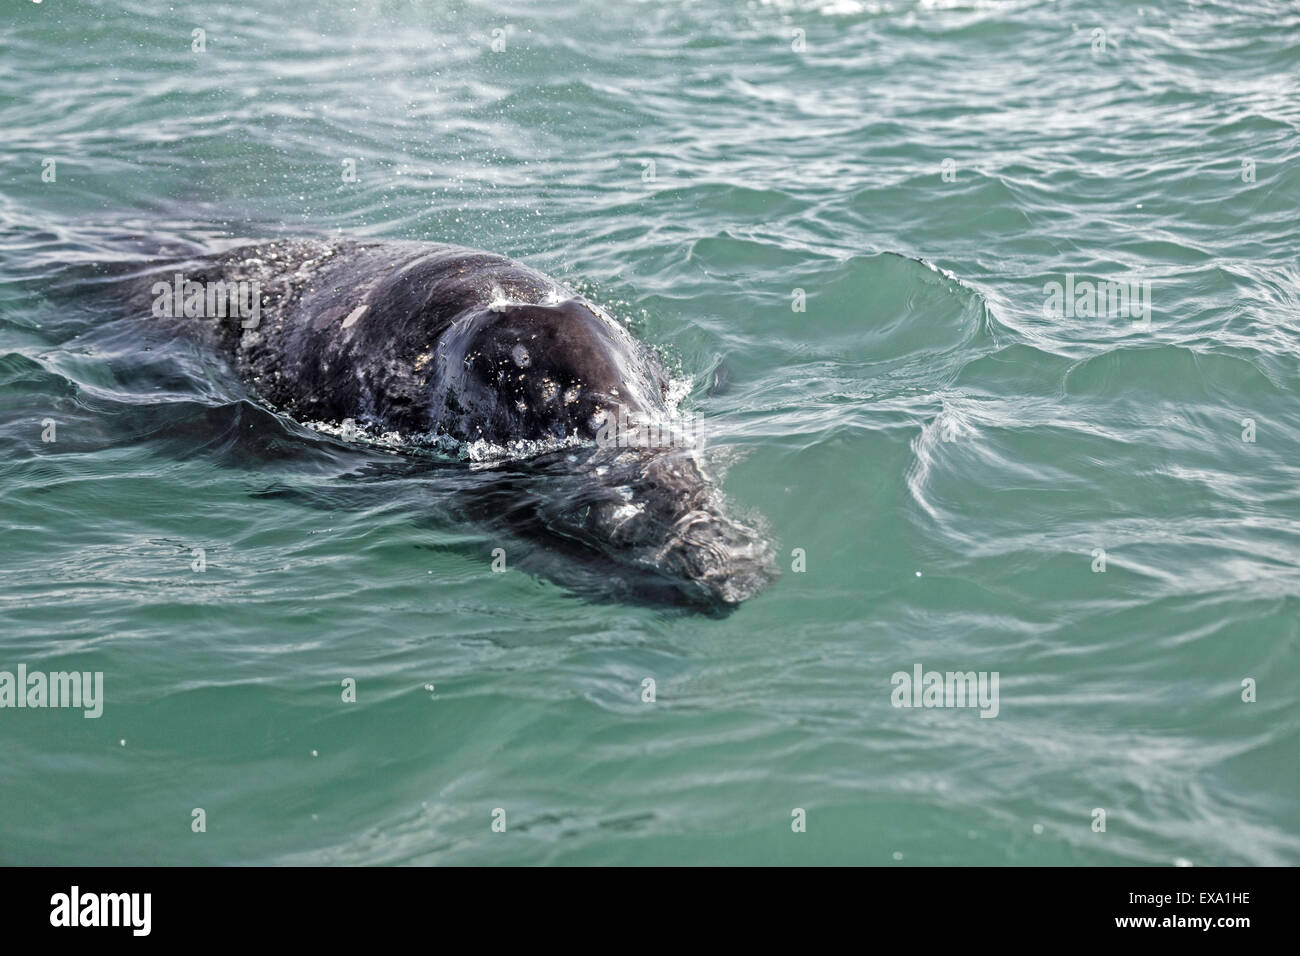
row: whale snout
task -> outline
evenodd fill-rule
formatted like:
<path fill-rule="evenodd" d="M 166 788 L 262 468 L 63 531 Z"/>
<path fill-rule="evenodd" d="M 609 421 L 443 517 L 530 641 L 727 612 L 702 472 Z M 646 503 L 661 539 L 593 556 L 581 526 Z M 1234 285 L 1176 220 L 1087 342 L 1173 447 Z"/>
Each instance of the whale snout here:
<path fill-rule="evenodd" d="M 613 491 L 600 506 L 589 513 L 598 533 L 603 533 L 619 552 L 644 568 L 672 580 L 690 598 L 712 604 L 735 605 L 756 595 L 777 577 L 774 547 L 763 533 L 728 513 L 722 494 L 704 477 L 692 455 L 679 450 L 654 454 L 624 453 L 612 466 L 604 466 L 604 487 Z"/>
<path fill-rule="evenodd" d="M 707 511 L 694 511 L 680 519 L 666 542 L 662 555 L 662 566 L 671 573 L 696 586 L 704 596 L 729 605 L 738 604 L 757 594 L 776 578 L 775 556 L 771 545 L 755 531 L 719 513 Z"/>

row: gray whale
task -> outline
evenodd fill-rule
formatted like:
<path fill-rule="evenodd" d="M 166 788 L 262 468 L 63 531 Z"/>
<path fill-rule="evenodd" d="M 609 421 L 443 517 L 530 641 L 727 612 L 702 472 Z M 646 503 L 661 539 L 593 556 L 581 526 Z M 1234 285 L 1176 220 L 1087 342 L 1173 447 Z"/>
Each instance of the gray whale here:
<path fill-rule="evenodd" d="M 668 422 L 668 379 L 653 353 L 597 305 L 543 274 L 502 256 L 450 245 L 341 239 L 274 241 L 157 266 L 133 279 L 132 310 L 145 312 L 174 274 L 209 290 L 247 284 L 259 293 L 255 321 L 208 316 L 183 323 L 206 337 L 262 402 L 302 423 L 355 423 L 408 436 L 433 436 L 458 442 L 536 449 L 500 466 L 511 476 L 506 486 L 530 503 L 528 509 L 503 505 L 499 487 L 476 512 L 488 520 L 506 515 L 556 547 L 618 570 L 635 568 L 689 601 L 729 607 L 755 595 L 775 577 L 774 548 L 756 528 L 733 515 L 690 447 L 647 447 L 643 433 L 619 431 L 623 424 Z M 544 495 L 528 488 L 529 475 L 549 477 Z"/>

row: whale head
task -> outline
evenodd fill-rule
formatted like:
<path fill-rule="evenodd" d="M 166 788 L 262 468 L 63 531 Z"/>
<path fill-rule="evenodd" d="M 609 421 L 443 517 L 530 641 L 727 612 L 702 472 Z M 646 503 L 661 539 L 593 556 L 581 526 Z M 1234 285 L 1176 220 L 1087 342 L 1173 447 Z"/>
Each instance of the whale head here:
<path fill-rule="evenodd" d="M 508 533 L 533 533 L 551 545 L 580 552 L 587 565 L 604 563 L 611 574 L 629 572 L 650 590 L 649 578 L 689 603 L 729 608 L 755 595 L 776 576 L 773 546 L 759 530 L 731 514 L 716 487 L 703 476 L 691 435 L 676 431 L 665 399 L 669 381 L 654 356 L 604 311 L 581 297 L 548 297 L 542 302 L 487 301 L 457 316 L 439 341 L 428 402 L 437 429 L 463 442 L 483 440 L 495 445 L 567 439 L 565 450 L 538 449 L 529 460 L 502 465 L 509 494 L 489 493 L 492 506 L 478 509 L 480 518 L 496 519 Z M 528 476 L 521 486 L 514 483 L 520 473 Z"/>

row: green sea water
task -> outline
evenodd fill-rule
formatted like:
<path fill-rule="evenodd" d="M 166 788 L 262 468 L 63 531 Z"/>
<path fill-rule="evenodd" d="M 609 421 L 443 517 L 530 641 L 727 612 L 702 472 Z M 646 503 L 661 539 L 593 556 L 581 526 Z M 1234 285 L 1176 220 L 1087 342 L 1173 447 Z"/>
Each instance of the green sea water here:
<path fill-rule="evenodd" d="M 0 13 L 0 670 L 103 672 L 104 711 L 0 708 L 0 864 L 1290 864 L 1300 862 L 1300 11 L 1293 2 L 829 0 L 598 2 L 4 0 Z M 727 616 L 575 592 L 543 573 L 492 570 L 493 533 L 439 517 L 438 488 L 385 450 L 324 436 L 266 411 L 201 350 L 159 349 L 82 283 L 91 264 L 260 239 L 327 233 L 459 243 L 516 257 L 601 301 L 663 355 L 710 439 L 701 452 L 737 510 L 765 526 L 781 555 L 781 580 Z M 895 706 L 893 674 L 925 670 L 998 674 L 998 709 Z M 1098 303 L 1085 282 L 1135 294 Z"/>

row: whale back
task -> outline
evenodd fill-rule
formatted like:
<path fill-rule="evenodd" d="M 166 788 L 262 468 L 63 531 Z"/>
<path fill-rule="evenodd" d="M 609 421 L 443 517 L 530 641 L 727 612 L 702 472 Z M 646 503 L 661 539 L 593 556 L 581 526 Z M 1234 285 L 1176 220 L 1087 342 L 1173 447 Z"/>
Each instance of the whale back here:
<path fill-rule="evenodd" d="M 570 437 L 595 438 L 603 425 L 622 417 L 665 417 L 666 378 L 656 362 L 624 329 L 585 300 L 573 297 L 553 303 L 502 302 L 461 315 L 440 338 L 430 396 L 433 415 L 445 431 L 464 440 L 539 440 Z"/>
<path fill-rule="evenodd" d="M 408 435 L 440 434 L 462 441 L 533 441 L 570 436 L 592 438 L 606 415 L 616 416 L 620 408 L 633 414 L 662 416 L 666 378 L 654 356 L 601 308 L 542 274 L 504 257 L 453 246 L 353 243 L 345 247 L 297 249 L 292 255 L 281 246 L 238 249 L 224 255 L 219 265 L 223 281 L 238 280 L 256 271 L 251 264 L 276 263 L 291 280 L 275 279 L 261 325 L 253 331 L 229 327 L 223 345 L 271 404 L 304 420 L 372 422 Z M 308 271 L 311 277 L 294 284 L 292 275 Z"/>

